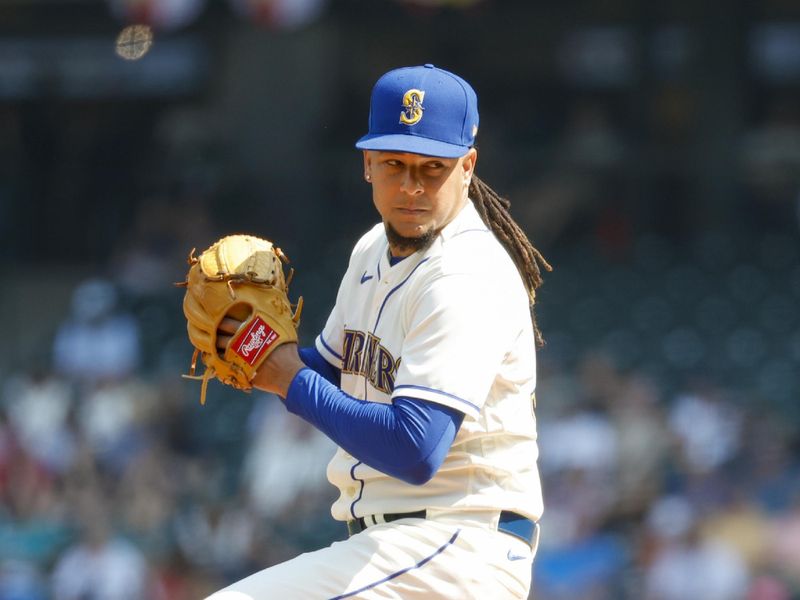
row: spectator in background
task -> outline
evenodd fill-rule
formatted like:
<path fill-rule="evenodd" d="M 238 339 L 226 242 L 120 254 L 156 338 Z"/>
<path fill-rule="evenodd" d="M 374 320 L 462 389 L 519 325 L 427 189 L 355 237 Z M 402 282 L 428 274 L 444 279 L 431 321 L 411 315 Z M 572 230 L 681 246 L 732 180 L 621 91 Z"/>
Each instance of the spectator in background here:
<path fill-rule="evenodd" d="M 752 500 L 748 491 L 743 488 L 727 490 L 722 501 L 706 514 L 701 526 L 703 537 L 722 543 L 734 550 L 743 560 L 750 572 L 756 572 L 768 562 L 767 542 L 770 531 L 770 525 L 766 513 Z"/>
<path fill-rule="evenodd" d="M 0 423 L 0 560 L 6 559 L 43 566 L 51 561 L 69 537 L 69 524 L 64 514 L 57 477 L 46 469 L 15 440 L 14 431 Z"/>
<path fill-rule="evenodd" d="M 248 494 L 253 508 L 263 517 L 274 517 L 287 512 L 297 513 L 307 507 L 312 514 L 321 509 L 320 503 L 327 503 L 330 487 L 325 478 L 326 464 L 335 447 L 329 438 L 304 421 L 288 413 L 272 397 L 262 397 L 255 405 L 250 417 L 251 436 L 244 467 L 243 480 L 247 481 Z"/>
<path fill-rule="evenodd" d="M 120 472 L 136 454 L 150 443 L 147 433 L 147 417 L 157 397 L 156 393 L 145 380 L 134 378 L 99 382 L 80 397 L 76 413 L 77 422 L 84 439 L 89 446 L 100 465 L 114 472 Z"/>
<path fill-rule="evenodd" d="M 115 503 L 117 507 L 118 527 L 151 557 L 163 558 L 168 555 L 173 544 L 170 528 L 172 519 L 176 511 L 178 491 L 182 485 L 180 467 L 177 458 L 161 443 L 155 442 L 138 454 L 126 467 L 115 489 Z"/>
<path fill-rule="evenodd" d="M 51 580 L 52 600 L 150 600 L 149 569 L 145 558 L 137 548 L 113 533 L 108 508 L 100 497 L 95 497 L 80 508 L 81 539 L 66 550 L 56 563 Z"/>
<path fill-rule="evenodd" d="M 217 572 L 227 580 L 240 579 L 253 569 L 251 562 L 253 548 L 259 538 L 259 521 L 251 510 L 239 498 L 233 501 L 223 498 L 215 499 L 209 498 L 202 502 L 195 499 L 194 503 L 184 508 L 175 518 L 175 531 L 177 542 L 183 554 L 192 565 Z M 263 564 L 255 567 L 263 569 Z"/>
<path fill-rule="evenodd" d="M 53 373 L 43 369 L 38 369 L 29 373 L 14 377 L 7 382 L 3 390 L 3 403 L 16 438 L 21 447 L 46 469 L 54 473 L 63 473 L 70 465 L 75 449 L 75 434 L 69 422 L 72 405 L 72 393 L 68 383 Z"/>
<path fill-rule="evenodd" d="M 646 600 L 684 600 L 692 598 L 707 600 L 734 600 L 746 598 L 748 582 L 748 574 L 739 556 L 729 547 L 719 543 L 703 539 L 695 528 L 691 528 L 683 537 L 663 550 L 648 571 L 646 583 Z"/>
<path fill-rule="evenodd" d="M 664 426 L 664 416 L 659 403 L 658 391 L 654 383 L 643 376 L 633 375 L 628 378 L 618 399 L 611 404 L 610 411 L 617 438 L 617 480 L 619 501 L 616 509 L 621 517 L 639 519 L 659 494 L 662 483 L 659 474 L 664 472 L 669 456 L 669 435 Z"/>
<path fill-rule="evenodd" d="M 669 413 L 668 420 L 669 427 L 678 440 L 681 458 L 688 473 L 693 474 L 709 473 L 718 468 L 733 457 L 740 447 L 741 415 L 723 396 L 723 391 L 714 385 L 704 384 L 677 396 Z"/>
<path fill-rule="evenodd" d="M 58 328 L 53 347 L 55 369 L 77 386 L 78 397 L 75 413 L 80 433 L 102 466 L 118 472 L 137 451 L 142 443 L 140 427 L 143 414 L 152 404 L 156 395 L 145 382 L 134 377 L 140 364 L 140 328 L 136 319 L 122 307 L 117 289 L 109 280 L 94 278 L 82 282 L 73 292 L 70 316 Z"/>
<path fill-rule="evenodd" d="M 120 309 L 117 291 L 111 282 L 103 279 L 90 279 L 79 285 L 73 292 L 70 317 L 58 328 L 53 346 L 54 364 L 57 371 L 76 382 L 89 384 L 104 380 L 125 378 L 135 372 L 139 363 L 139 326 L 133 317 Z"/>
<path fill-rule="evenodd" d="M 585 356 L 580 366 L 580 386 L 576 398 L 567 403 L 564 398 L 550 397 L 548 403 L 561 401 L 561 411 L 550 408 L 549 420 L 542 423 L 540 437 L 542 469 L 547 485 L 546 501 L 548 508 L 542 519 L 542 527 L 547 528 L 548 534 L 542 543 L 535 568 L 536 596 L 549 600 L 598 599 L 619 597 L 619 576 L 627 561 L 627 550 L 622 538 L 610 527 L 610 521 L 621 500 L 618 482 L 618 470 L 620 459 L 620 432 L 610 417 L 608 407 L 614 405 L 625 388 L 625 382 L 608 358 L 598 353 Z"/>
<path fill-rule="evenodd" d="M 716 600 L 737 600 L 746 598 L 749 576 L 744 560 L 732 548 L 715 540 L 701 536 L 700 522 L 694 508 L 682 497 L 667 497 L 655 505 L 648 518 L 649 531 L 656 537 L 656 547 L 651 563 L 646 567 L 644 597 L 648 600 L 684 600 L 691 599 Z"/>

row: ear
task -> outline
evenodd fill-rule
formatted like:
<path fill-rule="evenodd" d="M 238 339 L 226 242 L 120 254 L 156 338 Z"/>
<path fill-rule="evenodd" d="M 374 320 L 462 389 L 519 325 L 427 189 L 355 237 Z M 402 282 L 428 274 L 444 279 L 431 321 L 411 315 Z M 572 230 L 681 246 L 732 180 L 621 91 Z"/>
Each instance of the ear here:
<path fill-rule="evenodd" d="M 473 174 L 477 161 L 477 150 L 473 147 L 462 157 L 461 164 L 465 181 L 470 180 Z"/>
<path fill-rule="evenodd" d="M 371 172 L 372 162 L 372 157 L 370 152 L 366 150 L 362 151 L 363 155 L 364 171 L 364 176 L 367 181 L 369 181 Z"/>

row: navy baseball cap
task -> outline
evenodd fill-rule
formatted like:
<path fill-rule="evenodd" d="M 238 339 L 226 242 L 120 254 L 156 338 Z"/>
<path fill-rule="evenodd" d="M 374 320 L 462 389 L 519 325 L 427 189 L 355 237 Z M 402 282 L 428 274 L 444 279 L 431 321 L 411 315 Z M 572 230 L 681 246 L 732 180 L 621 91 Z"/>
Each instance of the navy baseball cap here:
<path fill-rule="evenodd" d="M 359 149 L 413 153 L 446 158 L 462 157 L 474 144 L 479 122 L 477 97 L 471 86 L 459 76 L 429 64 L 421 66 L 405 67 L 389 71 L 376 82 L 371 97 L 368 134 L 360 138 L 355 145 Z"/>

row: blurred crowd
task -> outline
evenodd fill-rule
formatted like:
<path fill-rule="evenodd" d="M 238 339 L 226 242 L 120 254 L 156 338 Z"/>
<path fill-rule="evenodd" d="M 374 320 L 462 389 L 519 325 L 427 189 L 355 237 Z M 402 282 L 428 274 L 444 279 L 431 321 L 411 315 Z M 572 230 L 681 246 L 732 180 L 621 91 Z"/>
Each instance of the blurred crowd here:
<path fill-rule="evenodd" d="M 796 424 L 719 384 L 701 377 L 667 398 L 650 379 L 636 372 L 621 373 L 606 355 L 585 355 L 575 377 L 560 372 L 543 375 L 540 407 L 541 465 L 545 481 L 546 511 L 542 521 L 543 538 L 536 564 L 537 598 L 559 599 L 643 598 L 653 600 L 682 600 L 690 598 L 760 600 L 797 598 L 800 593 L 800 440 Z"/>

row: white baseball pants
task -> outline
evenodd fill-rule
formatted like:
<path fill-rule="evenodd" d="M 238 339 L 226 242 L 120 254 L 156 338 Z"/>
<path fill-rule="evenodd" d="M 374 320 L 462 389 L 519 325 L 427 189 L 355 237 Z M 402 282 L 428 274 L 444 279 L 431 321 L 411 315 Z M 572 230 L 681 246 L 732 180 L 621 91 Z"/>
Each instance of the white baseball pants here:
<path fill-rule="evenodd" d="M 305 554 L 252 575 L 210 596 L 206 600 L 332 600 L 347 599 L 370 600 L 376 599 L 419 600 L 447 599 L 458 600 L 481 600 L 528 599 L 535 550 L 524 541 L 494 529 L 499 515 L 486 513 L 450 515 L 424 519 L 406 519 L 375 525 L 358 534 L 323 549 Z"/>

